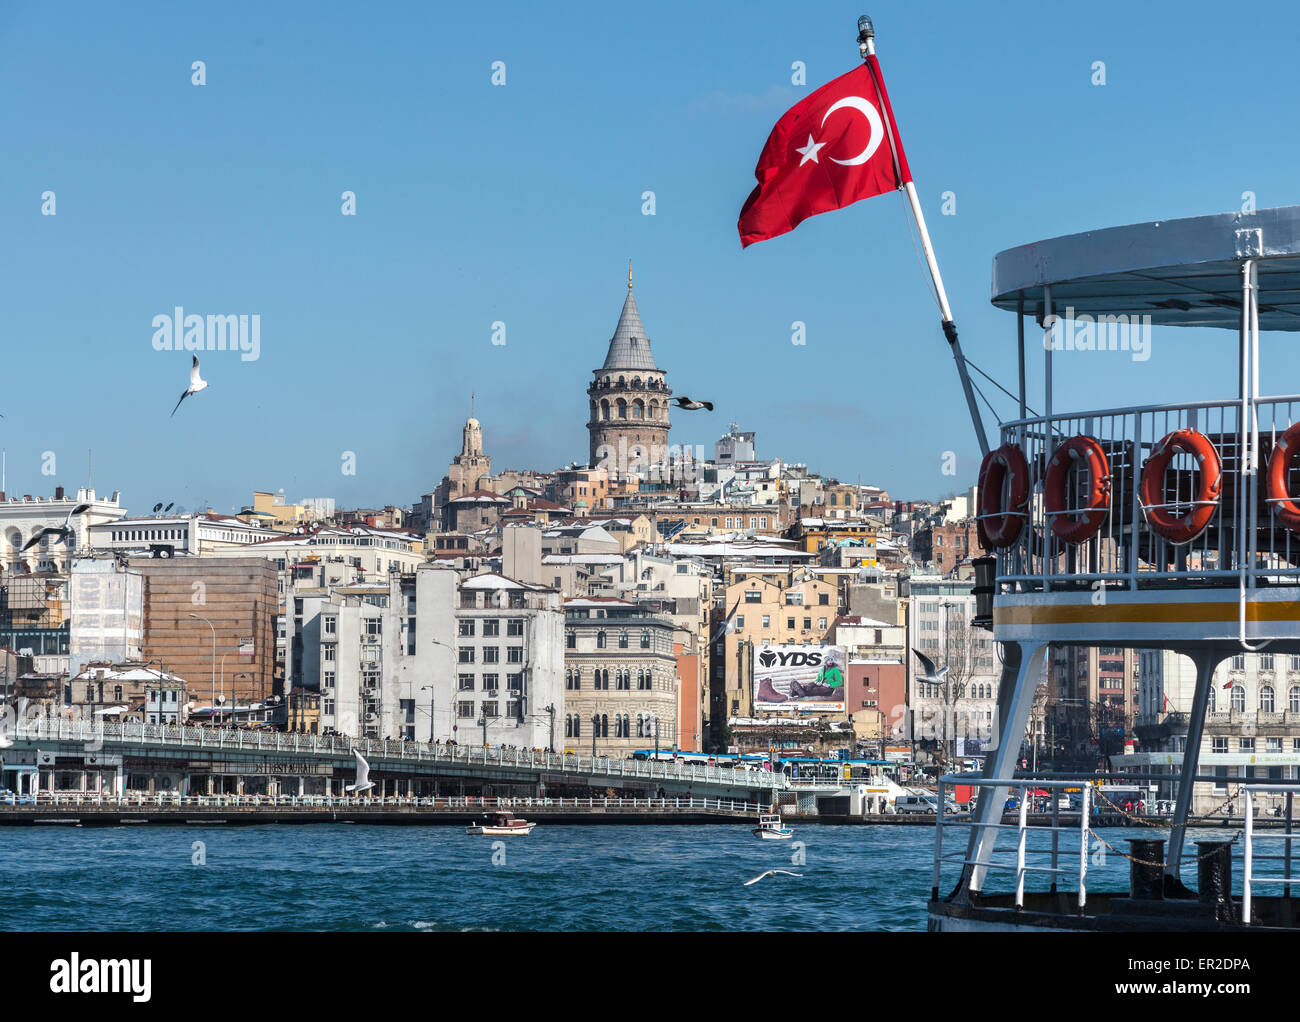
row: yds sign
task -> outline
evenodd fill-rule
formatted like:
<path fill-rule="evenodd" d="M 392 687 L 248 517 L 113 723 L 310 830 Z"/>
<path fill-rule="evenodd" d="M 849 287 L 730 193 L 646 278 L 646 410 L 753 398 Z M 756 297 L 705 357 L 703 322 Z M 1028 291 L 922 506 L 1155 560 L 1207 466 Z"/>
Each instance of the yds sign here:
<path fill-rule="evenodd" d="M 842 713 L 845 709 L 845 670 L 847 659 L 843 648 L 830 646 L 763 646 L 756 649 L 754 657 L 753 692 L 754 710 L 760 712 L 818 711 Z"/>

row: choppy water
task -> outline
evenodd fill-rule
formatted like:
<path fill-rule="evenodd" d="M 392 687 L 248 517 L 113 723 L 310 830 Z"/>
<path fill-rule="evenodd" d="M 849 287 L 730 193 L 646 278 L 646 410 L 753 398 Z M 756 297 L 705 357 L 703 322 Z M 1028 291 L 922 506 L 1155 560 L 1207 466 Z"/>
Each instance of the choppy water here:
<path fill-rule="evenodd" d="M 275 826 L 128 826 L 113 828 L 38 827 L 0 829 L 0 875 L 6 879 L 0 905 L 0 930 L 792 930 L 923 930 L 931 877 L 934 828 L 922 826 L 795 826 L 806 862 L 792 865 L 793 843 L 755 840 L 746 826 L 539 826 L 529 837 L 503 839 L 504 862 L 493 863 L 494 838 L 466 836 L 461 828 L 345 825 Z M 1127 887 L 1128 863 L 1113 856 L 1089 867 L 1091 887 Z M 801 879 L 777 875 L 746 888 L 742 882 L 776 867 L 804 874 Z M 1119 849 L 1128 837 L 1161 836 L 1123 830 L 1102 832 Z M 206 864 L 194 865 L 195 842 L 202 842 Z"/>

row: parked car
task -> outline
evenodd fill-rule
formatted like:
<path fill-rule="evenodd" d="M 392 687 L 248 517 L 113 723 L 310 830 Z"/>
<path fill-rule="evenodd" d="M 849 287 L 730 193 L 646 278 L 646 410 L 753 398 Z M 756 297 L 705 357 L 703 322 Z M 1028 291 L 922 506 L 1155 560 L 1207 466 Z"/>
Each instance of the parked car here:
<path fill-rule="evenodd" d="M 908 795 L 896 797 L 894 804 L 895 813 L 902 814 L 937 813 L 937 805 L 933 798 L 925 796 Z"/>

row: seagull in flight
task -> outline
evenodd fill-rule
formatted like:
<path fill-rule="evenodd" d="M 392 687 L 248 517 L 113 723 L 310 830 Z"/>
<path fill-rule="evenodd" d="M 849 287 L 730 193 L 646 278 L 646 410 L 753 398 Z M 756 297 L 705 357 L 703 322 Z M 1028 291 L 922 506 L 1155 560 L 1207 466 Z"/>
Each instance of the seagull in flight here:
<path fill-rule="evenodd" d="M 66 543 L 75 534 L 70 524 L 72 516 L 81 514 L 90 509 L 91 505 L 86 503 L 76 505 L 69 512 L 62 527 L 46 527 L 31 537 L 21 549 L 25 551 L 36 545 L 47 536 L 57 536 Z"/>
<path fill-rule="evenodd" d="M 925 674 L 918 677 L 917 681 L 938 685 L 946 684 L 946 677 L 950 668 L 946 665 L 942 668 L 936 669 L 935 665 L 931 659 L 913 648 L 913 653 L 921 662 L 925 669 Z"/>
<path fill-rule="evenodd" d="M 355 747 L 351 750 L 356 760 L 356 784 L 345 785 L 345 791 L 352 792 L 359 794 L 375 787 L 374 782 L 369 781 L 369 764 Z"/>
<path fill-rule="evenodd" d="M 200 362 L 196 353 L 193 357 L 189 386 L 182 394 L 171 414 L 173 416 L 185 398 L 205 389 L 209 384 L 200 377 Z"/>
<path fill-rule="evenodd" d="M 767 877 L 779 874 L 802 878 L 803 875 L 783 870 L 769 870 L 744 883 L 743 886 L 749 886 L 758 882 Z"/>
<path fill-rule="evenodd" d="M 735 603 L 711 640 L 710 644 L 717 642 L 724 635 L 731 634 L 736 631 L 736 626 L 733 619 L 741 601 L 739 596 Z"/>
<path fill-rule="evenodd" d="M 695 401 L 686 396 L 682 395 L 675 398 L 675 404 L 679 407 L 686 410 L 698 410 L 703 408 L 709 411 L 715 410 L 712 402 L 706 401 Z"/>

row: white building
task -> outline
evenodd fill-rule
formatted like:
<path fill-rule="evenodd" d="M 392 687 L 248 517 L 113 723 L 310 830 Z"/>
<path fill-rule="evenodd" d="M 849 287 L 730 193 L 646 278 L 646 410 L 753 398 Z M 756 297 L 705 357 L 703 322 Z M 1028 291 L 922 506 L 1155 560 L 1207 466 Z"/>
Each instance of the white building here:
<path fill-rule="evenodd" d="M 971 624 L 976 608 L 971 583 L 918 574 L 909 580 L 908 627 L 908 698 L 915 740 L 970 738 L 985 741 L 993 738 L 997 697 L 1001 668 L 991 633 Z M 920 680 L 925 668 L 910 650 L 919 650 L 939 668 L 950 667 L 947 677 L 952 690 L 946 693 L 940 685 Z"/>
<path fill-rule="evenodd" d="M 509 745 L 533 748 L 551 747 L 552 718 L 563 720 L 563 613 L 557 591 L 490 573 L 459 581 L 455 570 L 425 563 L 412 573 L 391 575 L 386 582 L 289 591 L 286 598 L 287 676 L 291 687 L 319 688 L 321 699 L 321 728 L 358 736 L 481 743 Z"/>
<path fill-rule="evenodd" d="M 89 530 L 89 543 L 92 551 L 104 553 L 116 552 L 164 556 L 183 554 L 206 556 L 232 552 L 237 556 L 245 556 L 247 546 L 260 540 L 274 538 L 283 535 L 270 529 L 247 523 L 236 517 L 209 512 L 194 512 L 181 514 L 130 517 L 91 526 Z"/>
<path fill-rule="evenodd" d="M 1238 816 L 1242 811 L 1240 784 L 1300 781 L 1300 656 L 1265 653 L 1239 653 L 1219 665 L 1212 678 L 1197 772 L 1217 779 L 1194 784 L 1193 812 L 1221 814 L 1230 803 Z M 1134 727 L 1141 747 L 1134 754 L 1110 757 L 1116 769 L 1171 774 L 1170 782 L 1159 782 L 1159 797 L 1173 799 L 1175 792 L 1174 775 L 1180 773 L 1195 690 L 1195 669 L 1190 658 L 1170 651 L 1146 650 L 1139 652 L 1139 708 Z M 1266 808 L 1284 796 L 1263 796 Z"/>
<path fill-rule="evenodd" d="M 75 551 L 85 551 L 90 547 L 93 528 L 119 520 L 126 511 L 119 502 L 119 494 L 115 491 L 110 498 L 98 497 L 93 489 L 78 489 L 75 497 L 66 497 L 63 487 L 57 487 L 52 498 L 25 496 L 21 498 L 7 497 L 0 491 L 0 559 L 9 573 L 22 573 L 26 568 L 36 572 L 67 572 Z M 73 535 L 66 539 L 48 536 L 24 553 L 22 547 L 46 528 L 62 529 L 67 521 Z M 90 505 L 86 511 L 69 519 L 69 513 L 82 504 Z"/>

